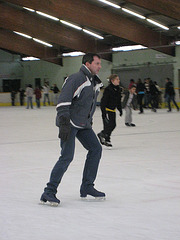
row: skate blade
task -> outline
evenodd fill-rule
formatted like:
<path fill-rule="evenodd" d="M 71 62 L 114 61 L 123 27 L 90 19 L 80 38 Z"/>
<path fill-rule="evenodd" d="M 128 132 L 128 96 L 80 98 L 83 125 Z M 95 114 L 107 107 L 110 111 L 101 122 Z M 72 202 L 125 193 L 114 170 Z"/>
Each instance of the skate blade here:
<path fill-rule="evenodd" d="M 59 204 L 55 202 L 51 202 L 47 201 L 47 202 L 42 201 L 41 200 L 39 204 L 41 205 L 45 205 L 55 207 L 57 207 Z"/>
<path fill-rule="evenodd" d="M 88 196 L 86 197 L 81 197 L 82 202 L 83 201 L 96 202 L 105 201 L 106 199 L 106 197 L 94 197 Z"/>

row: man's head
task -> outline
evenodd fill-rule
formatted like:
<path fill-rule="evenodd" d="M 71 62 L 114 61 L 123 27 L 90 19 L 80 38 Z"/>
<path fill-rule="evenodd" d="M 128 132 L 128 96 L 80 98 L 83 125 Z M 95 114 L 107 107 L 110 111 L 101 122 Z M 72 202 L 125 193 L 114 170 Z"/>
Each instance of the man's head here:
<path fill-rule="evenodd" d="M 83 56 L 82 63 L 83 64 L 90 70 L 93 75 L 98 74 L 99 70 L 100 72 L 101 66 L 101 59 L 99 55 L 94 53 L 87 53 L 87 54 Z"/>
<path fill-rule="evenodd" d="M 132 85 L 129 90 L 131 94 L 134 94 L 136 91 L 136 86 L 134 85 Z"/>

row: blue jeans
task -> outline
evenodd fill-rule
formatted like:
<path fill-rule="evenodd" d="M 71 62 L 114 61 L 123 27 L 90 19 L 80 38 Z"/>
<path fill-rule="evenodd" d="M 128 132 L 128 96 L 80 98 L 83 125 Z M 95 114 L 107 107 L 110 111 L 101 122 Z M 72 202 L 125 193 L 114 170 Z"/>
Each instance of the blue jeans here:
<path fill-rule="evenodd" d="M 92 129 L 79 129 L 72 127 L 71 130 L 70 136 L 67 141 L 60 141 L 61 149 L 61 155 L 59 159 L 52 170 L 50 177 L 50 181 L 47 183 L 47 187 L 43 190 L 47 193 L 57 193 L 57 189 L 60 183 L 63 176 L 72 160 L 73 160 L 75 147 L 75 137 L 79 140 L 86 150 L 88 150 L 84 167 L 82 182 L 81 188 L 85 189 L 90 185 L 94 185 L 94 181 L 95 181 L 98 169 L 100 158 L 101 158 L 102 148 L 96 136 L 96 135 Z"/>
<path fill-rule="evenodd" d="M 49 106 L 50 104 L 49 94 L 48 93 L 44 93 L 44 99 L 43 103 L 45 107 L 46 99 L 47 99 Z"/>
<path fill-rule="evenodd" d="M 27 97 L 27 108 L 28 110 L 30 104 L 31 108 L 33 108 L 32 99 L 32 97 Z"/>

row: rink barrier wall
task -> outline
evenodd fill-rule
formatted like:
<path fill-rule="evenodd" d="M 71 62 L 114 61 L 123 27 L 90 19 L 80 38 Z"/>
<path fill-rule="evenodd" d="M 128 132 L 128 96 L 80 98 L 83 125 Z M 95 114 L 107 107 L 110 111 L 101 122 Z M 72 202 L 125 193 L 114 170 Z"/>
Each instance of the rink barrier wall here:
<path fill-rule="evenodd" d="M 0 95 L 0 106 L 11 106 L 11 93 L 9 92 L 1 92 Z M 176 94 L 175 99 L 179 107 L 180 107 L 180 88 L 175 88 L 175 92 Z M 167 107 L 167 105 L 164 101 L 164 88 L 162 88 L 161 100 L 162 102 L 161 106 L 162 108 Z M 54 100 L 53 102 L 54 96 L 54 95 L 52 91 L 49 92 L 50 104 L 52 106 L 54 106 Z M 20 106 L 20 102 L 19 93 L 16 94 L 15 102 L 15 106 Z M 103 94 L 104 89 L 101 89 L 100 93 L 97 100 L 97 105 L 100 105 L 100 101 Z M 44 93 L 42 91 L 42 96 L 40 100 L 41 106 L 43 106 Z M 34 96 L 33 94 L 33 106 L 36 106 L 35 94 Z M 28 105 L 27 104 L 27 99 L 25 96 L 24 101 L 24 106 Z M 46 101 L 46 105 L 48 105 L 47 103 Z"/>

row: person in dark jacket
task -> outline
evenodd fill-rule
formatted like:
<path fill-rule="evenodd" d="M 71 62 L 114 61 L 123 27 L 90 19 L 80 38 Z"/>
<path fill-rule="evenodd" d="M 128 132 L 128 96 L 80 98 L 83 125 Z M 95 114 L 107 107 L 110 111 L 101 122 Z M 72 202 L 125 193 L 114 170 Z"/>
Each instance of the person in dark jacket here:
<path fill-rule="evenodd" d="M 119 110 L 120 114 L 120 116 L 122 116 L 121 97 L 121 90 L 119 86 L 120 82 L 118 75 L 114 74 L 112 74 L 109 78 L 109 80 L 110 84 L 105 88 L 102 99 L 101 100 L 100 107 L 101 107 L 103 123 L 103 129 L 99 134 L 98 132 L 98 136 L 102 145 L 106 145 L 108 147 L 112 147 L 112 145 L 110 139 L 111 134 L 114 129 L 115 129 L 116 125 L 116 108 Z"/>
<path fill-rule="evenodd" d="M 47 187 L 45 188 L 40 200 L 44 203 L 49 202 L 53 205 L 58 205 L 61 201 L 56 197 L 57 189 L 63 176 L 72 160 L 73 160 L 75 148 L 75 138 L 77 138 L 88 152 L 84 168 L 82 182 L 80 189 L 80 195 L 83 199 L 89 195 L 100 198 L 105 198 L 105 193 L 99 191 L 94 188 L 94 181 L 95 181 L 101 156 L 102 150 L 101 144 L 100 144 L 96 135 L 92 129 L 92 118 L 95 110 L 98 93 L 102 84 L 97 75 L 101 68 L 101 60 L 99 55 L 91 53 L 84 55 L 82 61 L 83 64 L 78 73 L 73 74 L 66 79 L 59 97 L 56 109 L 57 111 L 56 124 L 59 129 L 59 134 L 61 149 L 61 154 L 51 173 L 49 182 L 47 183 Z"/>
<path fill-rule="evenodd" d="M 12 106 L 15 106 L 15 101 L 16 95 L 16 91 L 12 90 L 11 93 L 11 102 Z"/>
<path fill-rule="evenodd" d="M 151 110 L 155 112 L 157 112 L 156 107 L 157 107 L 158 97 L 159 92 L 154 83 L 151 79 L 149 82 L 150 101 L 151 109 Z"/>
<path fill-rule="evenodd" d="M 20 88 L 19 91 L 20 102 L 20 106 L 23 106 L 24 104 L 25 90 L 22 88 Z"/>
<path fill-rule="evenodd" d="M 168 105 L 168 112 L 171 112 L 171 102 L 172 100 L 177 109 L 178 112 L 179 110 L 179 108 L 175 100 L 175 93 L 173 84 L 170 80 L 169 78 L 166 79 L 165 92 L 165 96 L 163 96 L 167 99 Z"/>
<path fill-rule="evenodd" d="M 139 114 L 142 114 L 144 112 L 143 109 L 143 100 L 145 92 L 145 86 L 141 79 L 138 79 L 137 86 L 136 85 L 137 98 L 140 111 Z"/>
<path fill-rule="evenodd" d="M 137 101 L 136 90 L 136 86 L 134 85 L 133 84 L 129 90 L 125 92 L 125 95 L 122 103 L 122 107 L 124 108 L 126 112 L 125 121 L 125 125 L 129 127 L 134 127 L 137 126 L 133 123 L 132 122 L 132 109 L 131 111 L 132 107 L 135 111 L 137 108 Z"/>

